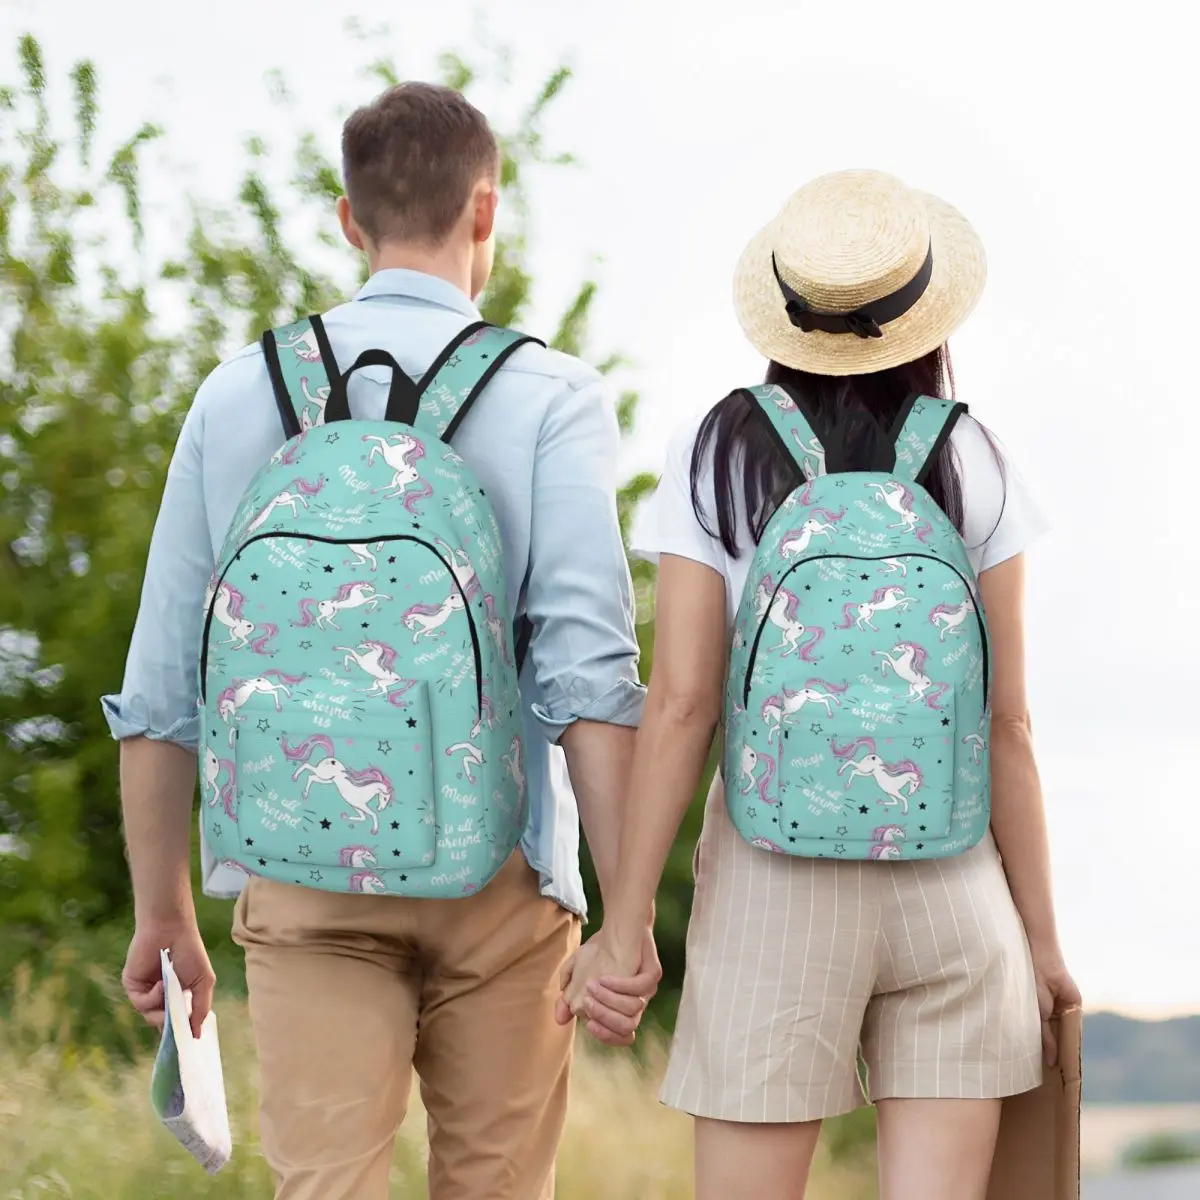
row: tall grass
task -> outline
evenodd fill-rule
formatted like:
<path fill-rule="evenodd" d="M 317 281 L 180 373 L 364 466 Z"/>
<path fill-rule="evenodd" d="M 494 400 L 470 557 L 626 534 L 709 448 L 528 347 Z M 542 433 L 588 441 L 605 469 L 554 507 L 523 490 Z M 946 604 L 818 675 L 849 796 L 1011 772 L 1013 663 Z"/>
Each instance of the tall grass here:
<path fill-rule="evenodd" d="M 148 1104 L 150 1056 L 144 1053 L 133 1063 L 119 1061 L 98 1048 L 83 1049 L 70 1038 L 72 1018 L 61 976 L 34 981 L 31 972 L 18 970 L 10 1012 L 0 1027 L 0 1196 L 5 1200 L 39 1200 L 65 1196 L 78 1200 L 177 1200 L 270 1197 L 272 1179 L 256 1147 L 254 1052 L 244 1002 L 235 998 L 217 1002 L 227 1087 L 236 1145 L 233 1161 L 216 1177 L 209 1179 L 156 1123 Z M 692 1196 L 690 1119 L 657 1104 L 656 1091 L 666 1058 L 663 1039 L 651 1034 L 642 1058 L 596 1050 L 583 1038 L 577 1055 L 568 1125 L 559 1158 L 559 1200 L 684 1200 Z M 812 1200 L 874 1200 L 873 1165 L 859 1138 L 833 1162 L 833 1150 L 847 1139 L 835 1136 L 824 1145 L 809 1194 Z M 392 1196 L 426 1199 L 424 1119 L 416 1092 L 399 1139 L 392 1174 Z"/>

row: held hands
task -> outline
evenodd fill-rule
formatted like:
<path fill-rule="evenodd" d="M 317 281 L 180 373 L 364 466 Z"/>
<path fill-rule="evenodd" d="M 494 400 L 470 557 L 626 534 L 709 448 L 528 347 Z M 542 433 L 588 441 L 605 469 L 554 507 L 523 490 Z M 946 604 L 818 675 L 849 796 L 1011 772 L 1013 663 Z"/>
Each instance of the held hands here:
<path fill-rule="evenodd" d="M 651 928 L 646 928 L 640 946 L 629 952 L 612 945 L 602 929 L 580 948 L 564 968 L 560 982 L 564 993 L 557 1002 L 556 1021 L 564 1026 L 574 1017 L 584 1018 L 589 1032 L 599 1041 L 609 1046 L 630 1046 L 647 1005 L 656 992 L 662 973 Z"/>
<path fill-rule="evenodd" d="M 1066 968 L 1059 950 L 1040 951 L 1034 947 L 1032 954 L 1039 1009 L 1042 1023 L 1042 1037 L 1045 1062 L 1049 1066 L 1056 1065 L 1058 1057 L 1057 1040 L 1049 1019 L 1082 1004 L 1081 993 Z"/>
<path fill-rule="evenodd" d="M 162 1029 L 165 1018 L 165 1001 L 160 950 L 169 949 L 175 973 L 184 992 L 190 991 L 192 1003 L 190 1021 L 193 1036 L 198 1037 L 202 1024 L 212 1007 L 215 976 L 194 918 L 189 921 L 167 924 L 139 923 L 130 944 L 122 977 L 122 984 L 133 1006 L 153 1028 Z"/>

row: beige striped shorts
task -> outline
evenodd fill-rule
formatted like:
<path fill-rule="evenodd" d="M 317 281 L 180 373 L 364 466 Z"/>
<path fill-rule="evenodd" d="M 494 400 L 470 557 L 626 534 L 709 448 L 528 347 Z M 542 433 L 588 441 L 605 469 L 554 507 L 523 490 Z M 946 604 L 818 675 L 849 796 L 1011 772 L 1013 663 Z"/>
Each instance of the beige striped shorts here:
<path fill-rule="evenodd" d="M 1033 1089 L 1042 1079 L 1041 1033 L 1030 953 L 991 834 L 970 852 L 947 860 L 848 862 L 791 858 L 754 849 L 738 836 L 727 814 L 719 776 L 709 794 L 695 861 L 696 887 L 687 941 L 685 983 L 661 1101 L 696 1116 L 743 1122 L 798 1122 L 831 1117 L 884 1098 L 997 1098 Z"/>

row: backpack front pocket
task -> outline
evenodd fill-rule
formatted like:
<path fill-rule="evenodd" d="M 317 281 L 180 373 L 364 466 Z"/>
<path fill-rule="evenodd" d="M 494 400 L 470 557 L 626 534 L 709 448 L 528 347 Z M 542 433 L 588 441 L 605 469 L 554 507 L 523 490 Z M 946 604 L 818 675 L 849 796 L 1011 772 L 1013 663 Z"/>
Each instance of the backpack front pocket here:
<path fill-rule="evenodd" d="M 313 879 L 324 870 L 347 869 L 347 891 L 382 891 L 378 872 L 430 866 L 435 861 L 437 830 L 430 712 L 427 685 L 419 681 L 406 694 L 407 706 L 392 715 L 372 713 L 351 727 L 341 722 L 336 733 L 316 732 L 310 724 L 287 720 L 294 714 L 245 710 L 234 741 L 234 780 L 237 835 L 241 843 L 236 857 L 252 870 L 285 862 L 308 870 Z"/>
<path fill-rule="evenodd" d="M 949 715 L 954 712 L 953 695 L 947 695 L 944 711 L 909 705 L 896 705 L 887 724 L 877 724 L 852 711 L 822 714 L 791 729 L 785 721 L 776 731 L 780 848 L 791 853 L 803 841 L 805 853 L 811 853 L 813 840 L 826 844 L 820 852 L 839 857 L 889 859 L 920 855 L 929 844 L 950 835 L 954 788 L 955 752 Z"/>

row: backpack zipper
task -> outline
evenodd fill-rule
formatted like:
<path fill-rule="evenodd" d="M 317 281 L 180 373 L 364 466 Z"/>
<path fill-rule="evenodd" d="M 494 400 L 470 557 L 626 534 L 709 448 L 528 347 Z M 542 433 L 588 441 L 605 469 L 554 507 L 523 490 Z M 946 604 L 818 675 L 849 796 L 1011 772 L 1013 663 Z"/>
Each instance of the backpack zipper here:
<path fill-rule="evenodd" d="M 745 673 L 742 706 L 748 706 L 752 672 L 757 656 L 761 639 L 769 618 L 768 614 L 778 592 L 790 575 L 805 564 L 830 559 L 876 562 L 886 561 L 890 558 L 917 559 L 926 559 L 937 563 L 952 571 L 962 582 L 971 601 L 976 618 L 984 651 L 982 675 L 985 707 L 989 693 L 989 662 L 990 646 L 985 623 L 975 590 L 962 572 L 942 558 L 928 553 L 905 553 L 883 556 L 873 556 L 829 553 L 802 558 L 783 574 L 772 593 L 767 609 L 758 626 Z"/>
<path fill-rule="evenodd" d="M 258 533 L 243 543 L 218 577 L 206 614 L 202 637 L 200 664 L 200 687 L 201 703 L 207 703 L 207 674 L 209 637 L 215 604 L 220 588 L 228 572 L 250 545 L 257 541 L 273 538 L 313 541 L 333 545 L 360 544 L 363 537 L 337 538 L 286 532 Z M 394 535 L 369 539 L 369 543 L 412 542 L 429 550 L 447 570 L 456 591 L 463 597 L 463 608 L 469 623 L 477 682 L 477 716 L 483 717 L 483 703 L 482 651 L 476 625 L 469 600 L 462 588 L 455 573 L 440 551 L 424 540 L 407 535 Z"/>

